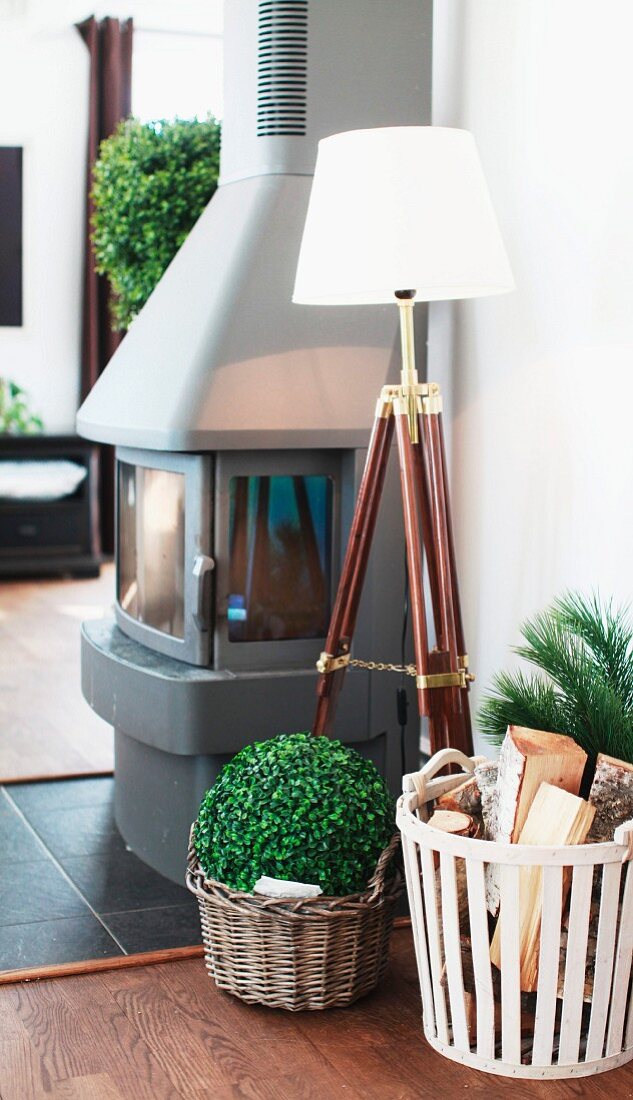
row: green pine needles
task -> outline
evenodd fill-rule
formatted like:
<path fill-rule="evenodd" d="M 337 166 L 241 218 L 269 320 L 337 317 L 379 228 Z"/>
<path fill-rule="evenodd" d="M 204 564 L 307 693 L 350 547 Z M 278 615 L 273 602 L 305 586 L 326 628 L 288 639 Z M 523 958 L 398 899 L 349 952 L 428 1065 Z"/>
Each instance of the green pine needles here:
<path fill-rule="evenodd" d="M 114 293 L 112 308 L 112 328 L 125 331 L 149 297 L 167 267 L 215 192 L 218 181 L 221 125 L 216 119 L 209 117 L 204 120 L 165 120 L 143 123 L 133 118 L 123 121 L 112 136 L 102 142 L 93 174 L 93 201 L 92 238 L 97 272 L 107 275 Z"/>
<path fill-rule="evenodd" d="M 365 890 L 380 855 L 395 831 L 393 800 L 375 765 L 338 741 L 297 732 L 247 746 L 229 762 L 203 800 L 194 829 L 194 847 L 206 875 L 232 888 L 251 892 L 260 875 L 320 885 L 325 895 L 347 895 Z"/>
<path fill-rule="evenodd" d="M 576 592 L 569 592 L 557 599 L 550 607 L 525 622 L 520 630 L 525 641 L 513 651 L 541 672 L 528 674 L 522 671 L 500 673 L 493 679 L 493 690 L 484 700 L 478 716 L 480 728 L 490 742 L 497 744 L 502 741 L 509 724 L 569 734 L 592 758 L 601 752 L 633 763 L 633 631 L 626 608 L 614 609 L 611 602 L 603 604 L 597 595 L 586 597 Z"/>

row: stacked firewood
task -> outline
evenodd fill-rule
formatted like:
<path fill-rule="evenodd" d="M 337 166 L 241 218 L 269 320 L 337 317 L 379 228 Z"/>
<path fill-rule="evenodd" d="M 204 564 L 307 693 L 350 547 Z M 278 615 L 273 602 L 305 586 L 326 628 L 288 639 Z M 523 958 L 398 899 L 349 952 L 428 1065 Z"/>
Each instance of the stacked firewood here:
<path fill-rule="evenodd" d="M 553 847 L 613 840 L 616 828 L 633 817 L 633 764 L 600 755 L 591 776 L 586 753 L 568 736 L 510 725 L 497 762 L 483 761 L 477 764 L 473 776 L 437 800 L 429 825 L 464 836 L 479 836 L 493 842 Z M 521 989 L 525 995 L 535 992 L 538 982 L 542 893 L 542 868 L 537 865 L 521 867 L 519 875 L 519 932 Z M 491 922 L 491 959 L 497 968 L 501 967 L 501 923 L 503 919 L 500 886 L 500 866 L 490 862 L 486 866 L 486 900 Z M 596 872 L 588 939 L 585 999 L 590 1001 L 600 902 L 601 875 Z M 464 938 L 468 937 L 468 902 L 464 872 L 458 867 L 459 913 Z M 563 979 L 566 926 L 565 910 L 572 877 L 566 872 L 563 881 L 561 988 Z M 580 790 L 589 791 L 587 799 L 580 797 Z"/>

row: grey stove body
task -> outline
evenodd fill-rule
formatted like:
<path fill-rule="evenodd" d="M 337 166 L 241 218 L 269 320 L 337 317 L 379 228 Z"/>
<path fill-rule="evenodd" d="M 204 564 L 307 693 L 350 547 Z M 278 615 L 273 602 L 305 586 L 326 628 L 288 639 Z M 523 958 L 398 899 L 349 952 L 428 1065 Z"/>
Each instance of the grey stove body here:
<path fill-rule="evenodd" d="M 386 307 L 326 308 L 292 306 L 292 286 L 319 138 L 338 131 L 376 125 L 418 125 L 430 122 L 431 1 L 402 0 L 392 5 L 370 0 L 233 0 L 225 6 L 225 113 L 220 187 L 78 414 L 79 433 L 117 447 L 117 587 L 114 619 L 82 625 L 82 689 L 89 704 L 115 729 L 115 797 L 117 825 L 130 847 L 150 865 L 178 882 L 183 878 L 188 831 L 204 793 L 229 757 L 251 741 L 310 727 L 315 707 L 316 659 L 322 649 L 362 470 L 376 398 L 383 384 L 398 377 L 397 312 Z M 399 661 L 403 618 L 404 554 L 397 461 L 391 466 L 354 640 L 354 656 Z M 396 705 L 397 676 L 353 669 L 340 698 L 335 735 L 374 759 L 396 794 L 403 768 Z M 404 747 L 406 769 L 416 766 L 419 734 L 414 690 L 408 689 L 410 705 Z M 419 309 L 418 348 L 425 349 L 426 317 Z"/>

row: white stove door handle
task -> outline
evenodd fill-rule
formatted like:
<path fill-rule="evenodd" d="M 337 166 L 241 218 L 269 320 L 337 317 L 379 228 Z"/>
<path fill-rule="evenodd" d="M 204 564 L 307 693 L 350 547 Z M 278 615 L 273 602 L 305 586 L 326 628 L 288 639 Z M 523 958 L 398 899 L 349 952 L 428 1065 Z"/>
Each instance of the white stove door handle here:
<path fill-rule="evenodd" d="M 205 578 L 215 567 L 214 559 L 206 555 L 197 555 L 194 561 L 193 574 L 195 581 L 195 603 L 193 616 L 198 630 L 205 631 L 209 629 L 209 617 L 204 604 Z"/>

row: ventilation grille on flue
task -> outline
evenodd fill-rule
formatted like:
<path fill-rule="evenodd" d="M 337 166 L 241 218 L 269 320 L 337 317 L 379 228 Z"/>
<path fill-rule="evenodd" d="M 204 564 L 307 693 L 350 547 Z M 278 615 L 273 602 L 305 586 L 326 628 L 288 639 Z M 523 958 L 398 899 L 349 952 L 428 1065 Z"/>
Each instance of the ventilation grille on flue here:
<path fill-rule="evenodd" d="M 258 72 L 258 103 L 257 136 L 290 135 L 302 136 L 306 133 L 307 54 L 308 0 L 259 0 Z"/>

